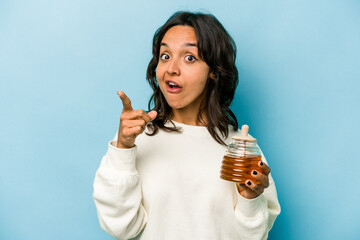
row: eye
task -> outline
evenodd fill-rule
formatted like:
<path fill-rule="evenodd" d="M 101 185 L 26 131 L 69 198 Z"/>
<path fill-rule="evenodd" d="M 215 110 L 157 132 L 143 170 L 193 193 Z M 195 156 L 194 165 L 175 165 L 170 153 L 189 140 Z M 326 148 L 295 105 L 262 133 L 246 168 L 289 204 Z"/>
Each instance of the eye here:
<path fill-rule="evenodd" d="M 197 59 L 192 55 L 188 55 L 185 57 L 187 61 L 192 62 L 196 61 Z"/>
<path fill-rule="evenodd" d="M 166 54 L 161 54 L 160 57 L 162 60 L 168 60 L 169 58 L 170 57 Z"/>

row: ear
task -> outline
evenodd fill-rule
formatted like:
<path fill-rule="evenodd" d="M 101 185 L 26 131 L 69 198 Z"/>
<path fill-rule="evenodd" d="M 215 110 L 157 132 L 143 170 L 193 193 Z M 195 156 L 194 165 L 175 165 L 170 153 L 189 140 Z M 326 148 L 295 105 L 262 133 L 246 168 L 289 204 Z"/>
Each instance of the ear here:
<path fill-rule="evenodd" d="M 209 78 L 211 79 L 215 79 L 215 74 L 212 72 L 209 73 Z"/>

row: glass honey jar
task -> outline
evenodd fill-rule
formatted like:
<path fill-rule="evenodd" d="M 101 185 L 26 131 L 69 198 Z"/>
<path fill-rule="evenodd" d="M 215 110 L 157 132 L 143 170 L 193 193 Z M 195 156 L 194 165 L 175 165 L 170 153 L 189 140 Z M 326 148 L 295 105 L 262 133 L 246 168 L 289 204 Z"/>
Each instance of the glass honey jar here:
<path fill-rule="evenodd" d="M 229 181 L 245 184 L 245 181 L 249 179 L 253 181 L 256 185 L 261 183 L 250 174 L 254 170 L 262 172 L 258 164 L 261 159 L 261 152 L 256 139 L 248 135 L 249 127 L 248 125 L 243 125 L 241 129 L 241 135 L 232 137 L 233 142 L 229 144 L 223 159 L 220 174 L 220 178 Z"/>

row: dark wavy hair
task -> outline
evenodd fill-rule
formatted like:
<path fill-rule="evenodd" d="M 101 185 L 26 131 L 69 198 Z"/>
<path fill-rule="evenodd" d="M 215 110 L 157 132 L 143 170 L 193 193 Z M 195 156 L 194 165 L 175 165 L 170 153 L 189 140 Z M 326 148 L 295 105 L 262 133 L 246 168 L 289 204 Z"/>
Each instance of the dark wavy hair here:
<path fill-rule="evenodd" d="M 175 127 L 174 122 L 172 127 L 163 125 L 172 118 L 172 109 L 168 104 L 159 87 L 156 80 L 156 70 L 159 59 L 160 44 L 166 32 L 173 26 L 180 25 L 194 27 L 197 40 L 199 57 L 210 67 L 210 72 L 213 73 L 214 78 L 208 78 L 205 88 L 206 95 L 201 104 L 200 110 L 197 117 L 199 121 L 203 123 L 202 114 L 206 114 L 207 120 L 206 127 L 213 138 L 220 144 L 226 145 L 219 133 L 227 139 L 229 131 L 228 125 L 232 125 L 234 130 L 238 130 L 238 123 L 236 117 L 229 107 L 233 99 L 238 82 L 238 71 L 235 65 L 236 53 L 236 44 L 216 17 L 211 14 L 207 14 L 196 12 L 190 12 L 180 11 L 173 14 L 155 33 L 153 38 L 152 57 L 149 63 L 147 70 L 146 78 L 154 92 L 151 97 L 148 105 L 149 111 L 154 110 L 159 113 L 149 126 L 151 132 L 146 134 L 151 136 L 155 135 L 160 128 L 166 131 L 175 131 L 179 132 L 180 129 Z M 217 133 L 216 129 L 220 130 Z"/>

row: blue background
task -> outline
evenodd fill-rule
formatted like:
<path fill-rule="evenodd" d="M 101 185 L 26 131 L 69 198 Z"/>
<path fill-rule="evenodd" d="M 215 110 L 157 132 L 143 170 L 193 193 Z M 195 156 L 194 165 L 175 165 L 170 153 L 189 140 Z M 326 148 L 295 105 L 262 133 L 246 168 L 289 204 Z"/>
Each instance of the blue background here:
<path fill-rule="evenodd" d="M 145 71 L 151 55 L 151 43 L 154 32 L 177 10 L 197 10 L 213 13 L 222 23 L 233 37 L 238 47 L 237 65 L 240 72 L 240 82 L 232 108 L 242 124 L 249 123 L 251 132 L 257 139 L 270 164 L 277 188 L 282 211 L 270 233 L 270 239 L 359 239 L 360 194 L 358 173 L 360 166 L 359 156 L 360 48 L 360 1 L 351 0 L 328 0 L 308 1 L 292 0 L 212 1 L 206 0 L 174 2 L 168 0 L 158 1 L 71 0 L 57 1 L 36 0 L 28 1 L 0 1 L 0 206 L 0 239 L 25 239 L 32 240 L 55 239 L 113 239 L 100 229 L 92 196 L 92 181 L 108 143 L 118 129 L 121 103 L 115 92 L 121 89 L 131 98 L 134 108 L 146 108 L 151 92 L 145 80 Z"/>

